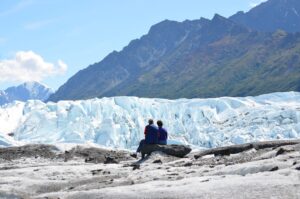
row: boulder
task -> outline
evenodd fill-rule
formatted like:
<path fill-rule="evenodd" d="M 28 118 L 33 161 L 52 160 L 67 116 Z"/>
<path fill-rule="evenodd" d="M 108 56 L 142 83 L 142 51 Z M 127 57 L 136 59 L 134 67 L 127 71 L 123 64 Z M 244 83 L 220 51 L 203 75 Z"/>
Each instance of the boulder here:
<path fill-rule="evenodd" d="M 194 156 L 196 160 L 197 159 L 200 157 L 207 155 L 214 154 L 215 156 L 222 155 L 227 155 L 239 153 L 250 149 L 253 148 L 253 144 L 249 143 L 250 144 L 231 145 L 233 146 L 220 147 L 212 149 L 209 149 L 201 151 L 197 154 Z"/>
<path fill-rule="evenodd" d="M 298 139 L 294 139 L 296 140 L 282 140 L 266 141 L 253 143 L 253 147 L 258 150 L 258 149 L 271 148 L 275 148 L 288 145 L 295 145 L 300 144 L 300 140 Z"/>
<path fill-rule="evenodd" d="M 190 153 L 192 149 L 188 146 L 184 145 L 160 145 L 156 144 L 152 145 L 146 144 L 141 148 L 142 157 L 143 156 L 146 154 L 150 154 L 155 151 L 160 151 L 168 155 L 169 155 L 182 158 L 183 157 L 189 153 Z"/>
<path fill-rule="evenodd" d="M 215 148 L 213 149 L 209 149 L 201 151 L 194 156 L 195 158 L 196 159 L 197 159 L 206 155 L 210 155 L 212 154 L 216 156 L 222 155 L 221 156 L 239 153 L 246 151 L 253 148 L 257 150 L 268 148 L 275 148 L 288 145 L 295 145 L 300 144 L 300 140 L 299 139 L 297 140 L 278 140 L 272 141 L 256 142 L 243 144 L 237 145 L 228 146 Z M 279 151 L 280 154 L 283 151 Z"/>

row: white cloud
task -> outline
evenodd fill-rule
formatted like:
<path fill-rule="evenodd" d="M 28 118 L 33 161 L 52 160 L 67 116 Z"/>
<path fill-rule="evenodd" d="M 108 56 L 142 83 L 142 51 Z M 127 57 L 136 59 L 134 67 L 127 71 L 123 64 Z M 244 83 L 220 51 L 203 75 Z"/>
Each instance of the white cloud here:
<path fill-rule="evenodd" d="M 251 0 L 250 4 L 249 4 L 251 8 L 255 7 L 262 3 L 268 1 L 266 0 Z"/>
<path fill-rule="evenodd" d="M 15 82 L 36 81 L 40 81 L 48 77 L 52 76 L 61 75 L 65 73 L 67 69 L 67 65 L 62 61 L 58 60 L 57 64 L 49 63 L 45 61 L 41 56 L 31 51 L 18 51 L 13 59 L 0 61 L 0 82 Z"/>

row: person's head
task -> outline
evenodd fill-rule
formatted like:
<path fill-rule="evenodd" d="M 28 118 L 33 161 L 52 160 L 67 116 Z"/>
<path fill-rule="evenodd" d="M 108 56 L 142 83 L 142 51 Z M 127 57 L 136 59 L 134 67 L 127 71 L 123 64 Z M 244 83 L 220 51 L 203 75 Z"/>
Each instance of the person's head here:
<path fill-rule="evenodd" d="M 158 120 L 157 123 L 158 126 L 161 127 L 163 126 L 163 122 L 160 120 Z"/>
<path fill-rule="evenodd" d="M 150 125 L 154 123 L 153 119 L 149 119 L 148 122 L 149 126 Z"/>

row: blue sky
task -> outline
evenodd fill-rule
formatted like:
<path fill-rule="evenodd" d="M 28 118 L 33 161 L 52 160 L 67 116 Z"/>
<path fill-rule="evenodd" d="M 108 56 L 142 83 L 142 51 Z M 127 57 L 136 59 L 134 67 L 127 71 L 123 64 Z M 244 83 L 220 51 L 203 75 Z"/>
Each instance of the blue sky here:
<path fill-rule="evenodd" d="M 264 0 L 141 0 L 19 0 L 0 0 L 0 7 L 0 89 L 26 81 L 33 80 L 40 81 L 56 89 L 75 73 L 91 64 L 98 62 L 114 50 L 120 50 L 132 40 L 138 38 L 147 33 L 151 26 L 165 19 L 180 21 L 187 19 L 211 18 L 217 13 L 227 17 L 241 10 L 246 11 Z"/>

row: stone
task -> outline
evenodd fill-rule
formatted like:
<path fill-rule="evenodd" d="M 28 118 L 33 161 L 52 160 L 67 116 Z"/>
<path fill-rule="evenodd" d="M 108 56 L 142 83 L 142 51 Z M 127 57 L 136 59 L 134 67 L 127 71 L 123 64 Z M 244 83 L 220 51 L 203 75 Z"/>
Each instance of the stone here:
<path fill-rule="evenodd" d="M 194 156 L 195 158 L 196 159 L 197 159 L 203 156 L 208 155 L 214 154 L 216 156 L 222 156 L 226 155 L 229 156 L 230 154 L 234 154 L 249 150 L 249 149 L 253 148 L 253 146 L 250 142 L 249 144 L 244 144 L 229 146 L 224 147 L 220 147 L 212 149 L 205 150 L 200 152 Z"/>
<path fill-rule="evenodd" d="M 153 163 L 162 164 L 162 161 L 159 159 L 155 160 L 154 159 Z"/>
<path fill-rule="evenodd" d="M 271 171 L 275 171 L 279 170 L 279 167 L 277 166 L 274 167 L 269 170 Z"/>
<path fill-rule="evenodd" d="M 197 159 L 206 155 L 210 155 L 213 154 L 216 156 L 221 156 L 240 153 L 244 151 L 245 151 L 249 150 L 253 148 L 257 150 L 268 148 L 275 148 L 288 145 L 296 145 L 300 143 L 300 140 L 276 140 L 274 141 L 269 141 L 259 142 L 249 143 L 237 145 L 228 146 L 205 150 L 201 151 L 194 156 L 195 158 L 196 159 Z M 280 155 L 280 154 L 285 151 L 280 150 L 278 155 Z"/>
<path fill-rule="evenodd" d="M 143 154 L 150 154 L 155 151 L 160 151 L 168 155 L 182 158 L 183 157 L 190 153 L 192 149 L 188 146 L 184 145 L 160 145 L 156 144 L 152 145 L 146 144 L 142 147 L 141 152 L 143 157 Z"/>
<path fill-rule="evenodd" d="M 119 163 L 114 157 L 106 156 L 105 159 L 104 164 L 118 164 Z"/>

